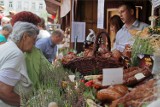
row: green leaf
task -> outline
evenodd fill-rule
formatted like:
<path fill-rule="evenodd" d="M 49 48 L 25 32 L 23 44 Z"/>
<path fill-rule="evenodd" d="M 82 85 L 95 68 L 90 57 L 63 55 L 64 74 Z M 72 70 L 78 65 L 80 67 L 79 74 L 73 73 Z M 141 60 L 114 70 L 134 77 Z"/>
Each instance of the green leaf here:
<path fill-rule="evenodd" d="M 124 105 L 123 104 L 119 104 L 118 107 L 124 107 Z"/>

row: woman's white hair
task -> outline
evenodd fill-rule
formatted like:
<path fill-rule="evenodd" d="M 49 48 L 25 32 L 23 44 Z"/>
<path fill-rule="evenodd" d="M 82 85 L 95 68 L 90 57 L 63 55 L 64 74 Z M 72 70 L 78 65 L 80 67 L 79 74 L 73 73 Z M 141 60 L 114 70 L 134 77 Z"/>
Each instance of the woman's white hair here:
<path fill-rule="evenodd" d="M 16 43 L 21 40 L 22 36 L 23 38 L 24 33 L 28 33 L 30 37 L 31 36 L 37 37 L 36 36 L 38 35 L 39 31 L 37 27 L 31 23 L 18 21 L 18 22 L 15 23 L 13 27 L 13 30 L 10 36 L 11 40 Z"/>

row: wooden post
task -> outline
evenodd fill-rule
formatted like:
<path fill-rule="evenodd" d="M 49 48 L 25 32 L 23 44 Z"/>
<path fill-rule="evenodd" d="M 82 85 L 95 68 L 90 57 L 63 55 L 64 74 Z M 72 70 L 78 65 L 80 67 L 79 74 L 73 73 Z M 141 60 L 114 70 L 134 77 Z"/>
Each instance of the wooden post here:
<path fill-rule="evenodd" d="M 72 29 L 72 19 L 73 21 L 72 16 L 72 14 L 73 10 L 72 12 L 73 8 L 72 6 L 74 1 L 72 0 L 70 0 L 71 4 L 70 17 L 70 48 L 73 48 L 73 43 L 71 41 L 72 36 L 71 38 L 72 34 L 71 36 Z"/>
<path fill-rule="evenodd" d="M 151 28 L 155 27 L 154 26 L 154 18 L 153 20 L 154 14 L 154 7 L 152 2 L 152 6 L 151 15 Z"/>

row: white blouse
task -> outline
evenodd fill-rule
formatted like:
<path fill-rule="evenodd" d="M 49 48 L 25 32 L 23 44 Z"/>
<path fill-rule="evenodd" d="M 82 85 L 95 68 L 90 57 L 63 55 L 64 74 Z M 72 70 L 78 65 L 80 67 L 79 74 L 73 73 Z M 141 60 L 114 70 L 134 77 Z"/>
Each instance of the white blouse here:
<path fill-rule="evenodd" d="M 19 93 L 19 88 L 17 87 L 21 87 L 21 90 L 24 92 L 26 92 L 29 86 L 30 88 L 31 86 L 31 82 L 29 78 L 27 73 L 26 66 L 23 53 L 17 46 L 14 42 L 10 41 L 11 42 L 7 42 L 1 45 L 0 46 L 0 81 L 8 85 L 16 87 L 14 89 L 14 90 L 18 95 Z M 4 101 L 0 101 L 0 107 L 13 107 L 8 105 L 4 103 L 2 102 Z M 4 106 L 5 104 L 7 106 Z M 1 106 L 2 104 L 3 106 Z"/>

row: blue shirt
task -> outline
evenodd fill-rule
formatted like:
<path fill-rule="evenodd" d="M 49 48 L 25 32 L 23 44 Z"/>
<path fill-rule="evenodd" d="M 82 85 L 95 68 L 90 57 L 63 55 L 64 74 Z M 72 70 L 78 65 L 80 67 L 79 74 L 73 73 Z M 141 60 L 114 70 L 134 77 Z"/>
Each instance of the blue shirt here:
<path fill-rule="evenodd" d="M 142 30 L 146 27 L 149 26 L 145 23 L 141 22 L 137 20 L 136 20 L 129 29 L 124 25 L 122 27 L 117 33 L 116 36 L 116 40 L 114 45 L 114 49 L 116 49 L 120 51 L 121 52 L 123 52 L 124 49 L 126 44 L 128 44 L 133 45 L 134 41 L 135 40 L 131 40 L 133 39 L 131 33 L 130 35 L 129 30 L 133 30 L 132 29 L 141 31 Z"/>
<path fill-rule="evenodd" d="M 55 59 L 57 50 L 57 45 L 53 44 L 50 37 L 46 38 L 39 39 L 38 41 L 37 41 L 35 46 L 41 50 L 46 58 L 47 60 L 48 58 L 48 61 L 52 63 L 53 60 Z"/>
<path fill-rule="evenodd" d="M 0 42 L 6 42 L 8 40 L 5 38 L 6 37 L 1 34 L 0 35 Z"/>

